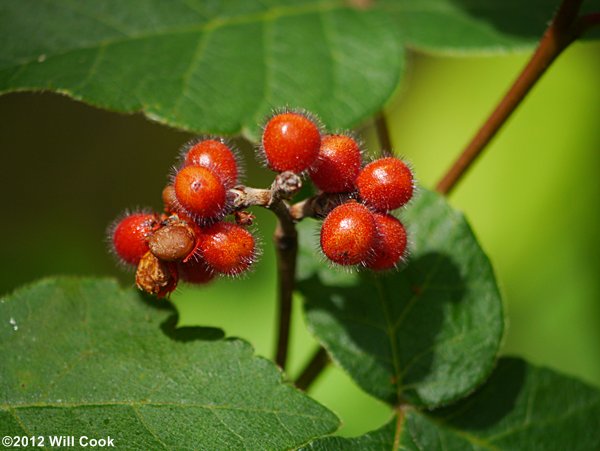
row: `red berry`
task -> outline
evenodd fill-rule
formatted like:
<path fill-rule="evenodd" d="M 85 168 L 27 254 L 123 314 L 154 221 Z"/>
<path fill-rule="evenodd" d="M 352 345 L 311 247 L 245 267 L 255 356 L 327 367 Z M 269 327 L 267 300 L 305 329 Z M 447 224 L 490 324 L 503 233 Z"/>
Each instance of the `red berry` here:
<path fill-rule="evenodd" d="M 356 202 L 348 202 L 333 209 L 327 216 L 322 224 L 320 240 L 322 250 L 330 260 L 341 265 L 353 265 L 365 262 L 372 253 L 376 236 L 376 227 L 373 213 L 365 206 Z"/>
<path fill-rule="evenodd" d="M 405 163 L 398 159 L 393 157 L 389 157 L 376 160 L 365 166 L 358 176 L 356 183 L 359 193 L 363 201 L 370 206 L 375 209 L 383 212 L 401 207 L 409 201 L 413 194 L 413 176 L 411 170 Z"/>
<path fill-rule="evenodd" d="M 388 214 L 374 213 L 374 217 L 377 231 L 377 237 L 375 243 L 373 256 L 367 261 L 366 266 L 372 269 L 379 270 L 390 269 L 403 259 L 407 246 L 407 236 L 406 231 L 403 225 L 398 219 L 393 216 Z"/>
<path fill-rule="evenodd" d="M 319 154 L 317 160 L 310 169 L 310 176 L 315 185 L 324 192 L 333 193 L 353 191 L 354 187 L 354 183 L 360 171 L 361 161 L 361 153 L 359 145 L 352 137 L 344 135 L 328 135 L 322 138 Z"/>
<path fill-rule="evenodd" d="M 195 260 L 193 259 L 183 263 L 184 262 L 178 264 L 179 275 L 181 279 L 188 283 L 197 284 L 206 284 L 216 277 L 214 272 L 206 263 L 203 259 L 199 259 Z"/>
<path fill-rule="evenodd" d="M 186 166 L 178 171 L 174 179 L 175 196 L 178 202 L 186 213 L 200 220 L 214 218 L 221 216 L 225 212 L 226 196 L 226 190 L 220 178 L 210 169 L 200 166 Z"/>
<path fill-rule="evenodd" d="M 122 219 L 115 222 L 111 228 L 111 242 L 114 253 L 125 263 L 133 265 L 137 265 L 149 249 L 148 244 L 148 240 L 153 231 L 157 223 L 157 218 L 154 214 L 142 213 L 134 213 L 126 216 Z"/>
<path fill-rule="evenodd" d="M 303 114 L 289 112 L 274 115 L 265 126 L 262 138 L 262 148 L 268 164 L 270 168 L 278 172 L 289 171 L 298 173 L 307 169 L 317 158 L 319 151 L 321 138 L 318 126 L 310 119 Z"/>
<path fill-rule="evenodd" d="M 216 174 L 220 176 L 224 184 L 229 188 L 235 186 L 238 181 L 238 164 L 235 156 L 232 150 L 225 144 L 218 140 L 212 139 L 208 139 L 195 143 L 187 152 L 185 156 L 185 165 L 193 165 L 202 166 L 213 170 Z"/>
<path fill-rule="evenodd" d="M 245 271 L 254 261 L 256 256 L 255 241 L 253 235 L 244 228 L 235 224 L 227 222 L 218 222 L 209 227 L 203 229 L 198 239 L 198 246 L 201 254 L 205 262 L 217 272 L 228 275 L 236 275 Z"/>

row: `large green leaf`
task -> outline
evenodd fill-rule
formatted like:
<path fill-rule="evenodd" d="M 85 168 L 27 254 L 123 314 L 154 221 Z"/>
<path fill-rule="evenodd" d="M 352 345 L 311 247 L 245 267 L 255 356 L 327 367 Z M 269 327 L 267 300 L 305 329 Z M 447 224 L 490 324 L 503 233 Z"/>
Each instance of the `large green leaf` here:
<path fill-rule="evenodd" d="M 343 1 L 237 1 L 233 2 L 177 1 L 103 1 L 99 2 L 11 0 L 0 2 L 0 92 L 22 89 L 52 89 L 105 108 L 121 111 L 143 111 L 151 118 L 182 128 L 204 132 L 235 133 L 245 128 L 256 129 L 258 123 L 272 108 L 287 105 L 306 108 L 317 113 L 332 127 L 348 126 L 376 111 L 388 98 L 398 83 L 403 65 L 403 51 L 389 18 L 375 11 L 365 12 L 347 7 Z"/>
<path fill-rule="evenodd" d="M 538 0 L 527 2 L 511 0 L 380 0 L 372 2 L 341 0 L 243 0 L 222 2 L 198 0 L 128 0 L 82 1 L 74 0 L 5 0 L 0 3 L 0 92 L 31 89 L 47 89 L 63 93 L 104 108 L 125 112 L 142 111 L 151 118 L 175 126 L 200 132 L 256 134 L 257 124 L 271 108 L 286 105 L 306 108 L 317 113 L 331 128 L 352 126 L 381 108 L 396 88 L 402 73 L 404 46 L 439 52 L 499 52 L 532 46 L 541 35 L 557 4 L 557 0 Z M 591 0 L 591 5 L 598 7 L 600 0 Z M 368 4 L 367 8 L 352 7 L 363 3 Z"/>
<path fill-rule="evenodd" d="M 114 281 L 64 278 L 41 281 L 0 300 L 0 435 L 79 435 L 112 436 L 118 449 L 284 449 L 300 445 L 311 439 L 335 431 L 339 420 L 328 410 L 283 381 L 281 373 L 269 360 L 254 356 L 251 346 L 239 339 L 223 339 L 219 329 L 175 328 L 176 317 L 170 309 L 159 309 L 154 299 L 143 301 L 134 290 L 120 290 Z"/>
<path fill-rule="evenodd" d="M 550 370 L 529 365 L 520 359 L 506 358 L 501 360 L 489 381 L 474 394 L 453 406 L 428 412 L 419 411 L 410 407 L 406 407 L 401 418 L 395 417 L 383 428 L 360 437 L 349 439 L 334 437 L 315 440 L 308 448 L 315 450 L 359 449 L 363 451 L 398 449 L 428 451 L 443 450 L 447 451 L 482 450 L 562 450 L 583 451 L 600 449 L 600 392 L 578 381 L 558 374 Z"/>
<path fill-rule="evenodd" d="M 410 261 L 405 269 L 378 275 L 367 271 L 352 274 L 320 264 L 314 256 L 316 236 L 305 227 L 299 268 L 301 280 L 299 289 L 305 299 L 305 311 L 309 327 L 333 357 L 364 390 L 393 405 L 406 400 L 419 405 L 435 406 L 449 402 L 473 390 L 491 372 L 503 332 L 502 304 L 491 266 L 462 214 L 452 209 L 443 197 L 423 189 L 419 196 L 408 208 L 404 217 L 412 241 Z"/>

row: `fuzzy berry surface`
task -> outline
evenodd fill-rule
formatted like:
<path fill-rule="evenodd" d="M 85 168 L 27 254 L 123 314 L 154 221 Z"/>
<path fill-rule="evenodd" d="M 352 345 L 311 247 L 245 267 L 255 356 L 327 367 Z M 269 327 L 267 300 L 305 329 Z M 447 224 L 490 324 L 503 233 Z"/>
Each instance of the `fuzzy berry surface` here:
<path fill-rule="evenodd" d="M 111 244 L 114 252 L 124 263 L 132 265 L 137 265 L 149 249 L 148 240 L 153 231 L 157 223 L 157 218 L 154 214 L 142 213 L 134 213 L 126 216 L 111 226 Z"/>
<path fill-rule="evenodd" d="M 199 258 L 200 259 L 191 259 L 186 262 L 179 262 L 178 267 L 179 275 L 182 280 L 188 283 L 195 284 L 206 284 L 215 278 L 216 274 L 206 263 L 203 259 Z"/>
<path fill-rule="evenodd" d="M 363 168 L 357 178 L 356 183 L 360 196 L 365 203 L 374 209 L 378 211 L 384 212 L 398 208 L 404 205 L 412 198 L 413 192 L 413 174 L 409 167 L 402 161 L 393 157 L 388 157 L 373 161 Z"/>
<path fill-rule="evenodd" d="M 206 139 L 194 144 L 185 155 L 185 165 L 193 165 L 205 167 L 211 169 L 220 177 L 227 188 L 231 188 L 237 184 L 239 172 L 238 163 L 235 155 L 231 148 L 221 141 L 213 139 Z"/>
<path fill-rule="evenodd" d="M 336 134 L 324 136 L 321 141 L 320 150 L 317 159 L 309 171 L 310 178 L 317 187 L 324 192 L 329 193 L 336 193 L 352 191 L 361 166 L 361 150 L 356 140 L 349 136 Z"/>
<path fill-rule="evenodd" d="M 227 222 L 218 222 L 209 227 L 203 229 L 198 238 L 198 248 L 203 259 L 210 267 L 219 273 L 227 275 L 237 275 L 247 270 L 255 260 L 256 254 L 256 245 L 254 237 L 249 231 L 239 225 Z"/>
<path fill-rule="evenodd" d="M 372 254 L 376 237 L 376 226 L 373 214 L 367 207 L 356 202 L 349 202 L 338 206 L 331 211 L 324 220 L 321 227 L 320 242 L 323 252 L 332 262 L 342 265 L 354 265 L 364 263 Z"/>
<path fill-rule="evenodd" d="M 397 218 L 389 214 L 373 213 L 377 231 L 377 238 L 375 241 L 374 251 L 372 257 L 367 261 L 366 266 L 371 269 L 378 270 L 384 270 L 393 268 L 402 261 L 406 253 L 407 247 L 407 234 L 404 226 Z"/>
<path fill-rule="evenodd" d="M 177 201 L 186 214 L 201 220 L 219 217 L 224 213 L 226 202 L 226 189 L 219 176 L 215 174 L 212 170 L 201 166 L 185 166 L 177 172 L 173 184 Z"/>
<path fill-rule="evenodd" d="M 275 115 L 269 120 L 264 129 L 262 139 L 262 149 L 269 167 L 277 172 L 290 171 L 297 173 L 303 172 L 315 162 L 319 152 L 321 141 L 321 136 L 319 128 L 313 120 L 300 113 L 288 112 Z"/>

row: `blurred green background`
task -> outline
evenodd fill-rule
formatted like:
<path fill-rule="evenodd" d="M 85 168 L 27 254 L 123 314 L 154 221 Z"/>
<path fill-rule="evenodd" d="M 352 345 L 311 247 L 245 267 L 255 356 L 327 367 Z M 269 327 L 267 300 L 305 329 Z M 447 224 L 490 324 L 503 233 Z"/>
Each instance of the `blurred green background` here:
<path fill-rule="evenodd" d="M 567 51 L 536 87 L 452 196 L 451 203 L 465 212 L 494 265 L 506 301 L 509 324 L 503 353 L 521 355 L 536 363 L 546 365 L 600 386 L 600 214 L 598 210 L 600 191 L 600 44 L 575 44 Z M 0 292 L 5 293 L 37 278 L 58 274 L 105 275 L 118 277 L 125 286 L 133 286 L 133 275 L 120 272 L 106 251 L 104 232 L 108 223 L 126 207 L 145 206 L 160 208 L 160 193 L 179 148 L 191 135 L 150 122 L 139 115 L 127 116 L 101 111 L 54 94 L 20 93 L 0 97 L 1 188 L 4 196 L 0 236 L 1 255 Z M 411 64 L 402 87 L 387 107 L 396 152 L 413 162 L 420 183 L 431 188 L 456 156 L 526 62 L 527 55 L 509 55 L 490 58 L 450 58 L 410 55 Z M 262 238 L 264 255 L 253 274 L 238 281 L 223 280 L 203 289 L 179 288 L 172 298 L 181 311 L 181 323 L 222 327 L 228 334 L 249 340 L 260 355 L 271 356 L 275 323 L 274 264 L 270 237 L 275 223 L 269 214 L 257 210 L 257 230 Z M 330 367 L 314 385 L 312 395 L 339 414 L 345 424 L 340 433 L 353 436 L 384 424 L 390 413 L 386 406 L 359 391 L 341 370 Z M 316 344 L 303 325 L 299 304 L 295 307 L 290 374 L 295 375 Z M 246 160 L 248 185 L 267 186 L 273 175 L 255 164 L 251 146 L 239 140 Z M 377 147 L 370 123 L 360 128 L 371 150 Z"/>

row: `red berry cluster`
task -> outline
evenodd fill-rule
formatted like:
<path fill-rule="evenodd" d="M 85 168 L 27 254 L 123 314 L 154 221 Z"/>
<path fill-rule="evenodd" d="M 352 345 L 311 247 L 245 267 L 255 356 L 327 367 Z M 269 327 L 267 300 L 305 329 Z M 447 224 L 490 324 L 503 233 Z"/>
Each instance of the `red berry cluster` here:
<path fill-rule="evenodd" d="M 172 183 L 163 190 L 164 213 L 135 212 L 118 219 L 110 229 L 110 238 L 113 251 L 124 263 L 137 266 L 136 281 L 140 289 L 164 297 L 174 290 L 180 278 L 188 283 L 205 284 L 218 275 L 238 275 L 247 270 L 255 260 L 257 255 L 256 240 L 244 223 L 223 221 L 229 210 L 226 191 L 238 183 L 240 169 L 235 152 L 224 140 L 208 138 L 193 141 L 185 145 L 182 154 L 182 162 L 172 178 Z"/>
<path fill-rule="evenodd" d="M 362 159 L 360 146 L 350 134 L 322 134 L 316 121 L 305 113 L 287 112 L 272 117 L 265 127 L 262 139 L 262 150 L 269 166 L 276 171 L 307 171 L 315 186 L 325 193 L 348 193 L 350 198 L 348 202 L 334 208 L 325 218 L 322 224 L 320 242 L 323 252 L 332 262 L 342 265 L 362 265 L 375 270 L 389 269 L 397 265 L 406 256 L 407 236 L 403 224 L 388 212 L 404 206 L 412 197 L 414 188 L 413 172 L 402 160 L 391 157 L 375 160 L 362 168 Z"/>
<path fill-rule="evenodd" d="M 140 212 L 125 215 L 114 223 L 110 230 L 110 240 L 113 251 L 123 263 L 137 266 L 136 283 L 142 290 L 164 297 L 174 290 L 180 278 L 188 283 L 205 284 L 218 275 L 239 275 L 247 270 L 257 258 L 256 240 L 247 227 L 253 221 L 250 213 L 237 211 L 231 201 L 231 193 L 247 187 L 239 186 L 240 168 L 236 154 L 230 145 L 220 138 L 197 139 L 183 147 L 181 162 L 170 183 L 163 191 L 164 213 Z M 326 212 L 321 231 L 321 249 L 331 261 L 341 265 L 360 265 L 377 270 L 392 268 L 404 258 L 407 242 L 406 232 L 401 222 L 388 212 L 407 204 L 413 193 L 413 174 L 405 163 L 392 157 L 376 160 L 363 167 L 360 144 L 349 134 L 324 134 L 317 120 L 306 112 L 285 111 L 273 115 L 264 126 L 260 150 L 268 166 L 275 171 L 299 174 L 306 173 L 321 192 L 318 196 L 335 196 L 338 200 L 335 207 Z M 225 219 L 231 212 L 236 220 L 230 222 Z M 270 201 L 259 205 L 270 207 Z"/>

